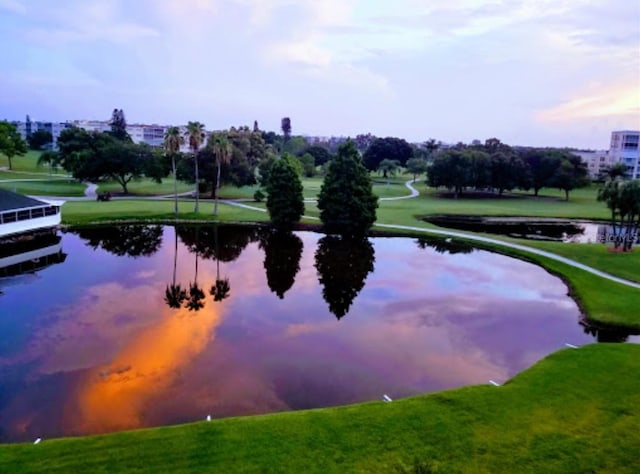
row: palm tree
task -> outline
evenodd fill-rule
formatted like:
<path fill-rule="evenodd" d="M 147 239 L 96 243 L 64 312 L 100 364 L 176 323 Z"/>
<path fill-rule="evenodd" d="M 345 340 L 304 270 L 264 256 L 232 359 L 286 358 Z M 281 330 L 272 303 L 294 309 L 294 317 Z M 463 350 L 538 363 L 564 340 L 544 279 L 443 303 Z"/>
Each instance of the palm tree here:
<path fill-rule="evenodd" d="M 220 277 L 220 273 L 219 262 L 220 260 L 219 249 L 218 228 L 216 224 L 214 231 L 214 237 L 216 252 L 216 264 L 217 268 L 215 284 L 211 286 L 209 293 L 213 298 L 216 303 L 223 300 L 230 296 L 230 284 L 228 278 L 222 279 Z"/>
<path fill-rule="evenodd" d="M 178 234 L 176 229 L 174 229 L 175 233 L 174 263 L 172 284 L 167 286 L 165 293 L 165 303 L 171 308 L 180 308 L 187 297 L 186 290 L 182 288 L 180 284 L 176 284 L 177 253 Z"/>
<path fill-rule="evenodd" d="M 228 163 L 230 159 L 232 151 L 232 145 L 228 138 L 227 132 L 219 132 L 211 135 L 210 143 L 216 159 L 217 174 L 215 188 L 215 197 L 214 210 L 213 214 L 217 216 L 218 208 L 218 194 L 220 186 L 220 177 L 222 164 Z"/>
<path fill-rule="evenodd" d="M 195 192 L 195 205 L 194 212 L 199 212 L 199 184 L 198 161 L 197 155 L 201 145 L 203 142 L 205 137 L 204 126 L 201 122 L 188 122 L 186 135 L 189 142 L 189 146 L 193 153 L 195 166 L 195 181 L 196 185 Z"/>
<path fill-rule="evenodd" d="M 164 148 L 167 154 L 171 154 L 172 164 L 172 168 L 174 183 L 174 214 L 178 215 L 177 194 L 176 160 L 175 158 L 180 149 L 181 145 L 185 143 L 184 137 L 182 136 L 178 127 L 173 126 L 168 128 L 164 136 Z"/>
<path fill-rule="evenodd" d="M 197 283 L 198 271 L 199 245 L 198 238 L 199 230 L 200 229 L 196 228 L 195 249 L 195 253 L 196 257 L 195 262 L 195 273 L 194 282 L 189 284 L 189 295 L 186 303 L 186 307 L 191 311 L 198 311 L 204 307 L 203 301 L 205 296 L 204 293 Z"/>

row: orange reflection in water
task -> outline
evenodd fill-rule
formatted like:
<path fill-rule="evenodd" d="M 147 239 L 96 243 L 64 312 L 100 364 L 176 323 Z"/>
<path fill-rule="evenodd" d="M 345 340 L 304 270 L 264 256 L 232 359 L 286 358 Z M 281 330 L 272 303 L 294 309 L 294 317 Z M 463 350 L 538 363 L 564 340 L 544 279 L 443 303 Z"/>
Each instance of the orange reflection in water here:
<path fill-rule="evenodd" d="M 77 434 L 96 433 L 145 427 L 145 413 L 156 397 L 162 397 L 162 393 L 175 382 L 180 373 L 180 369 L 188 364 L 203 351 L 214 336 L 214 328 L 221 322 L 222 306 L 218 304 L 207 304 L 200 312 L 190 312 L 186 309 L 172 310 L 164 308 L 157 324 L 142 329 L 125 344 L 109 365 L 92 368 L 80 382 L 76 395 L 66 407 L 64 417 L 65 431 Z"/>

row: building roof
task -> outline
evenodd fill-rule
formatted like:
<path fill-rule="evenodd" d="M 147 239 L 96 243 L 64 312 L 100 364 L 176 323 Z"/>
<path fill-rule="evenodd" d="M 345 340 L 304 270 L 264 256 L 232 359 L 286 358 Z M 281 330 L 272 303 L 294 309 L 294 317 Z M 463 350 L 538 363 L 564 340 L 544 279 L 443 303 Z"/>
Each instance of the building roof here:
<path fill-rule="evenodd" d="M 0 212 L 8 211 L 17 209 L 39 207 L 49 205 L 49 203 L 15 193 L 5 190 L 0 189 Z"/>

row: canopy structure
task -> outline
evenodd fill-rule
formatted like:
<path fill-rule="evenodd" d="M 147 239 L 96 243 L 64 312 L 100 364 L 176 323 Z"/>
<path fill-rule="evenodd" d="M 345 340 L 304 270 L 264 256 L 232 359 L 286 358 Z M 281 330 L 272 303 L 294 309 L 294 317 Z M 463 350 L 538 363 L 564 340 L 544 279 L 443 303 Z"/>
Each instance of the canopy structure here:
<path fill-rule="evenodd" d="M 61 222 L 61 207 L 64 201 L 37 199 L 0 189 L 0 238 L 17 234 L 38 230 L 57 227 Z"/>

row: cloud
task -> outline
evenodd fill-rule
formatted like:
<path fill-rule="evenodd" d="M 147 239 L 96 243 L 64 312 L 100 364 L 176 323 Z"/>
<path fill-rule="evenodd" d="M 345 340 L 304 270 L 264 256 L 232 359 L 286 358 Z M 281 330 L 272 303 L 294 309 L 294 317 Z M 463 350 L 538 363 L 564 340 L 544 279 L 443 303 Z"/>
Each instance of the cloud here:
<path fill-rule="evenodd" d="M 0 10 L 5 10 L 14 13 L 19 14 L 23 14 L 27 13 L 27 8 L 22 1 L 18 0 L 0 0 Z"/>
<path fill-rule="evenodd" d="M 538 111 L 535 116 L 537 120 L 544 122 L 559 122 L 583 120 L 590 118 L 617 116 L 626 116 L 634 120 L 635 125 L 640 125 L 640 89 L 637 79 L 615 84 L 596 84 L 579 93 L 557 105 Z"/>

